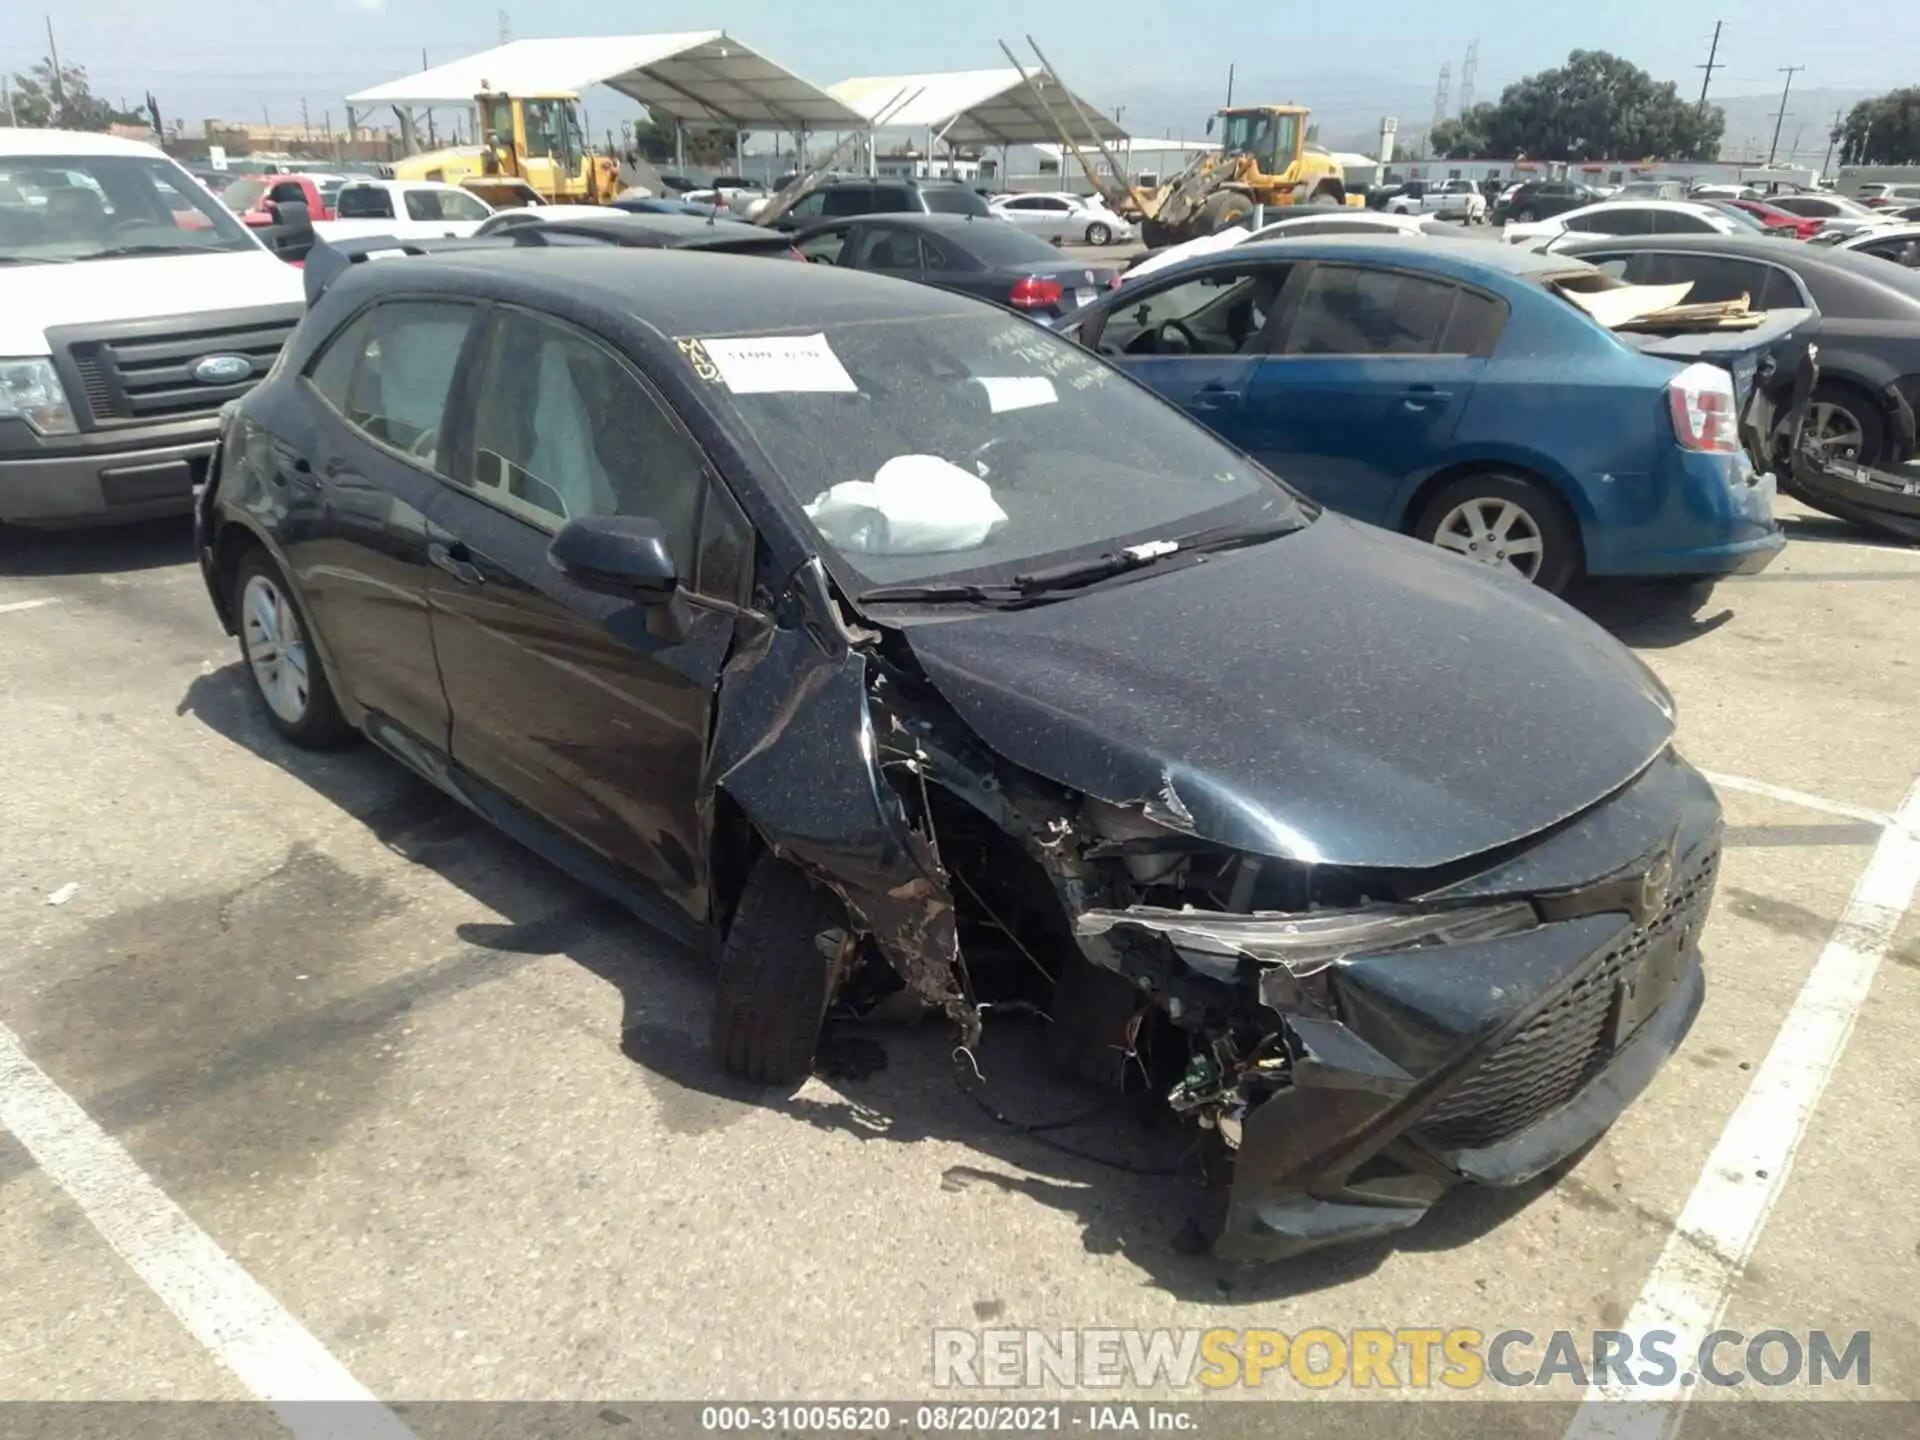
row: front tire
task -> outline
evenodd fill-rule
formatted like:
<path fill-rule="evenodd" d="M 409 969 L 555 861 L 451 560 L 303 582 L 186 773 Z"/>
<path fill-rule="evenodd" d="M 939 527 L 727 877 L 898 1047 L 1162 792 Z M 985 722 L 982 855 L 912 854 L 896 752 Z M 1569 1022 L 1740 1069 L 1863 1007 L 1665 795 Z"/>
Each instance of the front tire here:
<path fill-rule="evenodd" d="M 1577 526 L 1561 501 L 1537 482 L 1512 474 L 1490 471 L 1461 478 L 1443 487 L 1424 507 L 1414 529 L 1416 537 L 1557 594 L 1565 589 L 1579 569 L 1580 545 Z"/>
<path fill-rule="evenodd" d="M 263 547 L 255 546 L 243 557 L 236 570 L 230 608 L 238 627 L 241 656 L 253 681 L 253 691 L 269 723 L 284 738 L 303 749 L 322 750 L 337 748 L 352 741 L 358 733 L 341 713 L 322 664 L 310 638 L 311 631 L 280 568 Z"/>
<path fill-rule="evenodd" d="M 758 1084 L 791 1085 L 809 1074 L 835 979 L 835 961 L 822 953 L 817 939 L 825 932 L 847 930 L 846 909 L 834 894 L 813 884 L 801 871 L 769 852 L 762 852 L 748 876 L 720 953 L 718 989 L 712 1027 L 713 1053 L 727 1072 Z"/>
<path fill-rule="evenodd" d="M 1201 212 L 1200 234 L 1212 235 L 1240 224 L 1252 215 L 1253 206 L 1246 196 L 1236 191 L 1223 191 L 1209 198 Z"/>
<path fill-rule="evenodd" d="M 1844 385 L 1823 383 L 1813 390 L 1802 442 L 1829 458 L 1849 459 L 1866 466 L 1876 465 L 1886 458 L 1885 427 L 1880 416 L 1865 395 Z"/>

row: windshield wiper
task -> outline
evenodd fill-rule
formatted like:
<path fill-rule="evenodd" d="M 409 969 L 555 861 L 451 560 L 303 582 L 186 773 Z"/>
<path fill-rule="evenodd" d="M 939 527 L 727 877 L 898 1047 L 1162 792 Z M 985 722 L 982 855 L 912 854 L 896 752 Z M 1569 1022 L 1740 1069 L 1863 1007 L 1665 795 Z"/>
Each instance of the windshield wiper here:
<path fill-rule="evenodd" d="M 89 261 L 108 258 L 120 258 L 144 256 L 225 253 L 237 248 L 232 246 L 183 246 L 146 243 L 116 246 L 74 257 L 77 261 Z"/>
<path fill-rule="evenodd" d="M 888 585 L 865 590 L 857 597 L 860 602 L 925 602 L 929 603 L 966 602 L 989 604 L 1015 603 L 1024 598 L 1023 592 L 1011 586 L 950 582 L 944 583 Z"/>
<path fill-rule="evenodd" d="M 11 265 L 72 263 L 69 258 L 57 256 L 38 256 L 8 255 L 0 257 L 0 265 Z"/>

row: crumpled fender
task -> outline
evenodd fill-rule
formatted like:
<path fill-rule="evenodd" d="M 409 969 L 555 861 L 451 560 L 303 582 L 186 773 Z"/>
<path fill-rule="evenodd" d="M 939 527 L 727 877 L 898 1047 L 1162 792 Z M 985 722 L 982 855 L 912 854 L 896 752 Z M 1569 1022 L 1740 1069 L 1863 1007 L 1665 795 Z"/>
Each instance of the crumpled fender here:
<path fill-rule="evenodd" d="M 702 818 L 711 833 L 716 795 L 728 796 L 771 849 L 843 898 L 856 929 L 870 936 L 910 988 L 956 1021 L 964 1046 L 977 1042 L 980 1021 L 957 980 L 958 938 L 951 887 L 931 837 L 915 827 L 892 774 L 917 785 L 910 757 L 879 741 L 870 707 L 869 654 L 858 645 L 868 633 L 851 630 L 836 611 L 816 561 L 798 571 L 789 596 L 791 613 L 776 623 L 741 620 L 736 647 L 721 676 L 714 729 L 701 791 Z"/>

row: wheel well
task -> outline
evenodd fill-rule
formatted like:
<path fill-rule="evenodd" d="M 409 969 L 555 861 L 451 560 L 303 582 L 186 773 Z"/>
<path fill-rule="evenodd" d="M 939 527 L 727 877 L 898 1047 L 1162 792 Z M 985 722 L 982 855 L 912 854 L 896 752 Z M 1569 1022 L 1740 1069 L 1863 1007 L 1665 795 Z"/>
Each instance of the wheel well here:
<path fill-rule="evenodd" d="M 729 928 L 747 877 L 766 843 L 734 799 L 724 791 L 716 791 L 714 798 L 709 864 L 710 911 L 716 932 L 724 934 Z"/>
<path fill-rule="evenodd" d="M 1578 514 L 1561 493 L 1559 487 L 1546 476 L 1519 466 L 1478 461 L 1465 461 L 1437 472 L 1426 480 L 1410 498 L 1400 519 L 1399 530 L 1408 535 L 1414 534 L 1419 520 L 1432 498 L 1446 487 L 1460 480 L 1477 475 L 1502 475 L 1536 484 L 1562 512 L 1571 525 L 1579 546 L 1578 567 L 1583 572 L 1586 564 L 1584 528 Z"/>
<path fill-rule="evenodd" d="M 242 524 L 230 521 L 220 527 L 215 539 L 213 563 L 221 615 L 231 634 L 238 625 L 238 616 L 232 613 L 234 588 L 241 562 L 253 548 L 264 548 L 261 541 Z"/>
<path fill-rule="evenodd" d="M 1346 196 L 1346 190 L 1343 182 L 1336 178 L 1328 177 L 1321 180 L 1316 186 L 1313 192 L 1315 198 L 1325 195 L 1332 197 L 1336 202 L 1344 203 Z"/>

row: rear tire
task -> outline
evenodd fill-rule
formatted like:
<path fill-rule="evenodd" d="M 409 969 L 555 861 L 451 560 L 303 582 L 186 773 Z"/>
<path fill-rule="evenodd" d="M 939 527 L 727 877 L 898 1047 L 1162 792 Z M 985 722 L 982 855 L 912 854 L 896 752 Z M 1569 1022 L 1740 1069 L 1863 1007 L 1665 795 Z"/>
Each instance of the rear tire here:
<path fill-rule="evenodd" d="M 1536 217 L 1535 212 L 1529 208 L 1518 211 L 1516 218 L 1519 223 L 1531 223 L 1535 221 Z"/>
<path fill-rule="evenodd" d="M 763 851 L 748 876 L 720 953 L 718 988 L 712 1028 L 713 1053 L 727 1072 L 758 1084 L 791 1085 L 809 1074 L 834 982 L 833 961 L 821 953 L 815 939 L 824 931 L 847 928 L 845 907 L 832 893 L 815 885 L 797 868 Z"/>
<path fill-rule="evenodd" d="M 1112 232 L 1109 226 L 1102 222 L 1095 221 L 1089 225 L 1085 233 L 1085 241 L 1089 246 L 1104 247 L 1112 241 Z"/>
<path fill-rule="evenodd" d="M 1155 219 L 1147 218 L 1142 220 L 1140 228 L 1141 239 L 1150 251 L 1164 248 L 1174 240 L 1168 227 Z"/>
<path fill-rule="evenodd" d="M 1822 382 L 1813 391 L 1803 439 L 1833 458 L 1851 459 L 1862 465 L 1873 466 L 1886 459 L 1886 427 L 1875 406 L 1865 394 L 1846 385 Z"/>
<path fill-rule="evenodd" d="M 236 569 L 229 605 L 237 627 L 241 657 L 251 679 L 254 696 L 268 721 L 283 738 L 300 747 L 313 750 L 336 749 L 354 740 L 358 732 L 343 716 L 332 693 L 326 672 L 311 638 L 313 632 L 279 566 L 262 546 L 254 545 L 241 559 Z"/>
<path fill-rule="evenodd" d="M 1558 594 L 1570 584 L 1580 569 L 1581 547 L 1578 526 L 1562 501 L 1538 482 L 1506 472 L 1488 471 L 1466 476 L 1447 484 L 1428 501 L 1414 527 L 1415 537 Z"/>

